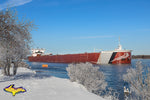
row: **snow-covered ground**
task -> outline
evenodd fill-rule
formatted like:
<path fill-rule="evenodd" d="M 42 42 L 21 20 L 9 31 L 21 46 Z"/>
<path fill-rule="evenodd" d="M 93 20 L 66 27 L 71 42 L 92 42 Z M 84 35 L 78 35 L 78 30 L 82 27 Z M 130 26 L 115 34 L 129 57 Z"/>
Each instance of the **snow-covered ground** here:
<path fill-rule="evenodd" d="M 0 100 L 104 100 L 103 98 L 87 91 L 83 86 L 79 84 L 74 82 L 70 82 L 70 80 L 53 77 L 36 77 L 36 73 L 35 72 L 25 68 L 18 68 L 18 72 L 16 76 L 7 77 L 2 75 L 1 69 L 0 72 Z M 3 89 L 11 84 L 15 84 L 14 88 L 15 87 L 19 87 L 21 86 L 27 90 L 27 92 L 23 93 L 16 94 L 15 96 L 12 96 L 12 94 L 4 91 Z"/>

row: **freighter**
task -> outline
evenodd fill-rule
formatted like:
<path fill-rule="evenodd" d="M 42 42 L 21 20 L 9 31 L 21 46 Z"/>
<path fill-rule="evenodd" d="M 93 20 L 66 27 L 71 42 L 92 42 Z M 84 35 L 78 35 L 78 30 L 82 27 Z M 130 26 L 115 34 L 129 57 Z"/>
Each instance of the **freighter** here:
<path fill-rule="evenodd" d="M 81 63 L 89 62 L 95 64 L 130 64 L 131 62 L 131 50 L 123 50 L 121 44 L 120 46 L 120 42 L 118 48 L 112 51 L 105 51 L 89 53 L 85 52 L 87 53 L 71 54 L 63 54 L 51 55 L 53 54 L 46 55 L 44 54 L 45 50 L 43 49 L 32 49 L 32 55 L 28 57 L 28 60 L 31 62 L 42 62 L 59 63 L 79 63 L 83 62 Z"/>

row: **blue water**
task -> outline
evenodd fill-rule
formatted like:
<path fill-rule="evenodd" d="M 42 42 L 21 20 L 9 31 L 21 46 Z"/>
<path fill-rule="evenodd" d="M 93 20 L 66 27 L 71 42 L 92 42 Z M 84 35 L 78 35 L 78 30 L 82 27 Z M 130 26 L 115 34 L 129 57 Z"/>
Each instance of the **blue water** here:
<path fill-rule="evenodd" d="M 66 67 L 68 67 L 68 64 L 64 64 L 54 63 L 47 63 L 33 62 L 28 62 L 27 60 L 27 62 L 31 68 L 32 70 L 37 71 L 35 72 L 39 75 L 48 76 L 53 76 L 61 78 L 69 78 L 67 74 Z M 43 64 L 47 64 L 48 66 L 48 68 L 43 68 L 42 66 Z"/>
<path fill-rule="evenodd" d="M 115 91 L 119 93 L 119 98 L 120 100 L 124 100 L 124 98 L 123 87 L 127 85 L 127 83 L 123 81 L 123 75 L 126 74 L 127 69 L 133 67 L 133 69 L 136 65 L 136 62 L 140 60 L 144 66 L 150 66 L 150 59 L 137 59 L 139 60 L 135 59 L 137 60 L 132 60 L 132 63 L 127 65 L 97 65 L 95 66 L 99 66 L 101 72 L 102 71 L 104 73 L 108 87 L 110 87 L 115 90 Z M 31 69 L 36 71 L 38 75 L 45 76 L 53 76 L 61 78 L 67 78 L 67 79 L 69 78 L 67 74 L 66 67 L 68 67 L 68 64 L 51 63 L 47 63 L 33 62 L 28 62 L 27 60 L 27 62 L 31 67 Z M 42 64 L 48 64 L 48 68 L 42 68 Z"/>

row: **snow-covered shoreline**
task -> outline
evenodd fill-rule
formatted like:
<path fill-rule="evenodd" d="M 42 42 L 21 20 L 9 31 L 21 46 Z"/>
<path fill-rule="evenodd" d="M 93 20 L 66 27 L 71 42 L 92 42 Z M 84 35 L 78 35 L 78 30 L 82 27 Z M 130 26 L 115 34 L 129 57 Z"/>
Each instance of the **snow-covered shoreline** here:
<path fill-rule="evenodd" d="M 29 69 L 23 68 L 18 68 L 18 70 L 17 77 L 7 77 L 2 75 L 1 70 L 0 71 L 0 100 L 104 100 L 103 98 L 87 91 L 83 86 L 75 82 L 71 82 L 69 81 L 71 80 L 58 78 L 56 77 L 39 78 L 31 77 L 35 75 L 35 72 Z M 8 93 L 3 90 L 6 86 L 7 86 L 11 84 L 15 84 L 15 87 L 20 87 L 20 86 L 24 87 L 27 91 L 28 92 L 16 94 L 16 95 L 14 98 L 11 93 Z M 26 75 L 32 76 L 30 77 L 24 78 L 25 74 Z"/>

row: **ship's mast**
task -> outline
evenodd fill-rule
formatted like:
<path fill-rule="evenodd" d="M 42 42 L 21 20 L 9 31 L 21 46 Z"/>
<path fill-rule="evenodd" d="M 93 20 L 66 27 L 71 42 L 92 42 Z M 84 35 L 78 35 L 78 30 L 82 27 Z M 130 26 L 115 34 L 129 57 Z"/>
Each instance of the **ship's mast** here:
<path fill-rule="evenodd" d="M 118 50 L 122 50 L 122 45 L 120 43 L 120 36 L 119 39 L 119 43 Z"/>
<path fill-rule="evenodd" d="M 120 36 L 119 38 L 119 42 L 118 40 L 120 46 Z"/>
<path fill-rule="evenodd" d="M 118 44 L 119 42 L 118 47 L 116 50 L 122 50 L 122 45 L 120 43 L 120 36 L 119 39 Z"/>

